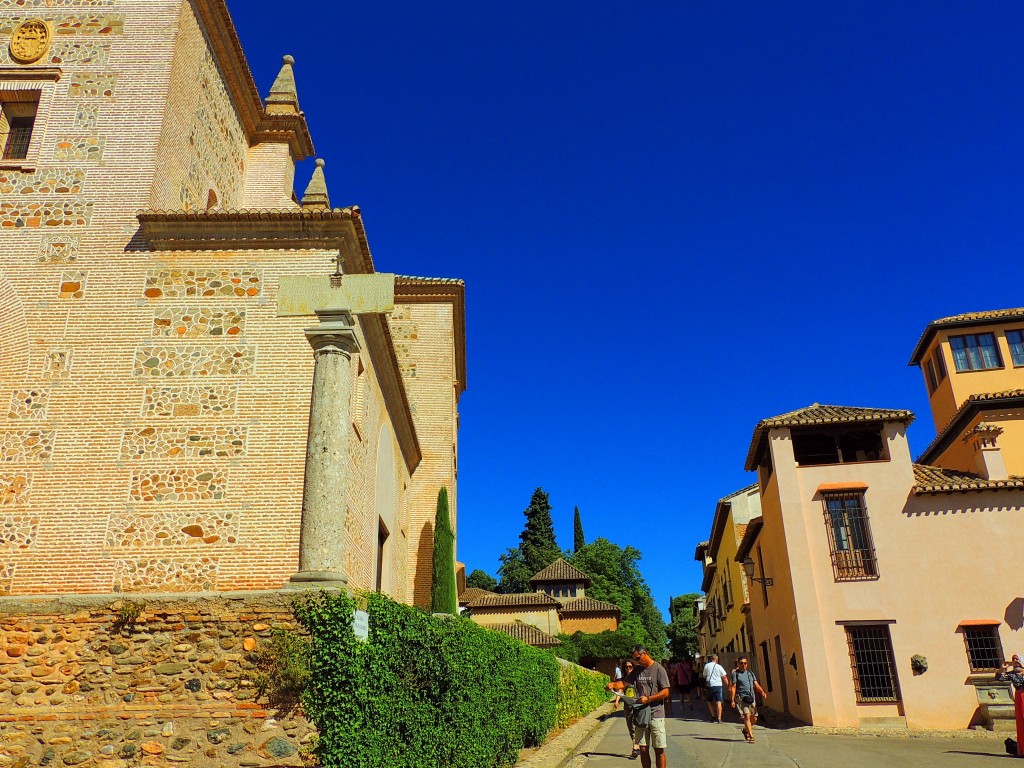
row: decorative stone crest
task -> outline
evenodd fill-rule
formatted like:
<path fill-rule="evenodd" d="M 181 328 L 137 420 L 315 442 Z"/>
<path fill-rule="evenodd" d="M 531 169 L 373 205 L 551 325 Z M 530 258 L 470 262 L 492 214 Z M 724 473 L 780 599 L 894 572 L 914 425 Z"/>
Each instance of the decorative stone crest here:
<path fill-rule="evenodd" d="M 38 19 L 31 19 L 18 26 L 12 35 L 9 48 L 12 59 L 21 64 L 31 64 L 42 58 L 49 49 L 52 38 L 50 28 L 45 21 Z"/>

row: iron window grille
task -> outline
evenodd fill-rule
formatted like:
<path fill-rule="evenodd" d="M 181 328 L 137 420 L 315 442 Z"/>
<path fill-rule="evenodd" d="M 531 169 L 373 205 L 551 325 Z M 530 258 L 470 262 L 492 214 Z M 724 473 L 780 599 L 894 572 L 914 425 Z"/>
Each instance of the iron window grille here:
<path fill-rule="evenodd" d="M 846 626 L 856 699 L 858 703 L 899 702 L 900 694 L 890 633 L 888 625 Z"/>
<path fill-rule="evenodd" d="M 824 514 L 835 581 L 870 580 L 879 578 L 876 555 L 863 494 L 858 492 L 847 492 L 826 495 L 824 501 Z"/>
<path fill-rule="evenodd" d="M 1000 669 L 1004 661 L 1003 651 L 997 625 L 963 627 L 963 635 L 971 672 L 991 672 Z"/>

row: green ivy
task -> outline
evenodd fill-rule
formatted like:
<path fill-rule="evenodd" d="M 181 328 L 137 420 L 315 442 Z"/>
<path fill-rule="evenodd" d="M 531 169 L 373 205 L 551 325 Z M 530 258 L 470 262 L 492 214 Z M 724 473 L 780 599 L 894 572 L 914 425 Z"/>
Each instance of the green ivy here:
<path fill-rule="evenodd" d="M 437 617 L 374 593 L 366 596 L 370 635 L 366 642 L 356 639 L 351 629 L 355 602 L 351 596 L 318 592 L 295 602 L 296 616 L 310 633 L 309 680 L 303 696 L 304 711 L 320 731 L 315 753 L 323 766 L 353 768 L 430 768 L 441 765 L 457 768 L 500 768 L 513 765 L 522 747 L 538 745 L 555 725 L 566 725 L 604 701 L 605 676 L 572 667 L 565 670 L 551 653 L 536 649 L 460 616 Z"/>

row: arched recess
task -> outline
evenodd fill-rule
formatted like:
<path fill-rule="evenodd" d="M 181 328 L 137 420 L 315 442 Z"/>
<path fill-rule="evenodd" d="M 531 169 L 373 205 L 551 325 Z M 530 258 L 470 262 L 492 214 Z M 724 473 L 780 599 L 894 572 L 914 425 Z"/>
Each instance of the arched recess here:
<path fill-rule="evenodd" d="M 378 591 L 390 594 L 394 591 L 392 546 L 398 537 L 396 472 L 393 439 L 390 427 L 385 423 L 381 427 L 378 437 L 375 477 L 374 515 L 377 537 L 374 559 L 374 587 Z"/>
<path fill-rule="evenodd" d="M 30 345 L 25 313 L 21 297 L 12 282 L 0 270 L 0 379 L 23 381 L 28 375 Z"/>

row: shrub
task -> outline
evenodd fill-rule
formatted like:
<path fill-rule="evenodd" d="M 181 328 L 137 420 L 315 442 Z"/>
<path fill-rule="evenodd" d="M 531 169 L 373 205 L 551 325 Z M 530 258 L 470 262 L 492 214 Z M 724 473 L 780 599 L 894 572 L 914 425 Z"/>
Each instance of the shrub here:
<path fill-rule="evenodd" d="M 588 670 L 567 661 L 559 661 L 561 666 L 555 728 L 566 727 L 607 701 L 611 695 L 605 688 L 610 679 L 606 675 Z"/>
<path fill-rule="evenodd" d="M 562 658 L 588 667 L 604 659 L 621 659 L 629 656 L 634 645 L 638 642 L 630 631 L 620 629 L 616 631 L 607 630 L 600 633 L 589 633 L 577 632 L 571 635 L 558 635 L 563 644 L 556 649 L 556 654 Z"/>
<path fill-rule="evenodd" d="M 251 676 L 259 695 L 269 694 L 270 702 L 287 710 L 297 703 L 308 682 L 310 644 L 309 640 L 287 630 L 274 629 L 270 643 L 264 647 L 249 654 L 249 661 L 253 663 L 258 672 Z"/>
<path fill-rule="evenodd" d="M 550 653 L 530 647 L 500 633 L 478 626 L 465 617 L 436 617 L 377 594 L 368 595 L 369 641 L 357 640 L 352 631 L 354 600 L 347 595 L 318 592 L 296 602 L 296 616 L 311 633 L 310 678 L 302 699 L 305 712 L 320 731 L 316 751 L 323 767 L 374 768 L 385 765 L 403 768 L 453 767 L 496 768 L 513 765 L 521 748 L 538 744 L 555 723 L 560 672 L 558 662 Z M 565 699 L 567 709 L 577 698 L 575 683 Z"/>

